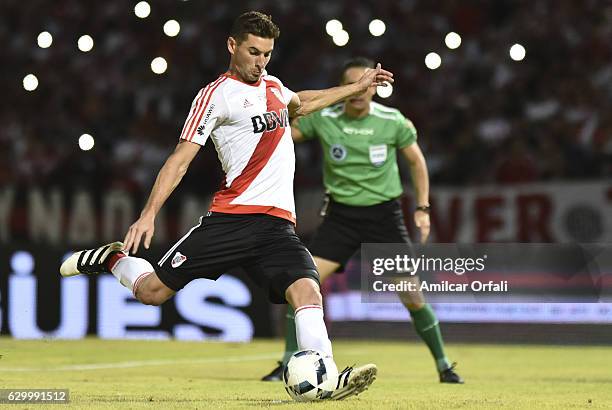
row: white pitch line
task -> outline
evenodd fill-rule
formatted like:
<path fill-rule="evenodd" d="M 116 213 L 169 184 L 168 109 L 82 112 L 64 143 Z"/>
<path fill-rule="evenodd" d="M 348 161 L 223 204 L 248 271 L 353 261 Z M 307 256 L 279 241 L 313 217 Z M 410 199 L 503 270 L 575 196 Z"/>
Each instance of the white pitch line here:
<path fill-rule="evenodd" d="M 132 361 L 105 363 L 84 364 L 59 366 L 55 367 L 37 367 L 5 368 L 0 366 L 0 372 L 29 372 L 52 371 L 74 371 L 93 370 L 108 369 L 129 368 L 149 366 L 158 366 L 182 364 L 203 363 L 224 363 L 248 361 L 268 360 L 276 358 L 279 354 L 279 352 L 271 353 L 220 358 L 188 359 L 164 360 L 154 360 Z"/>
<path fill-rule="evenodd" d="M 0 372 L 28 372 L 81 371 L 92 370 L 115 369 L 130 368 L 150 366 L 158 366 L 184 364 L 221 363 L 227 363 L 266 360 L 278 358 L 279 352 L 255 355 L 236 356 L 221 358 L 184 359 L 166 360 L 154 360 L 132 361 L 104 363 L 85 364 L 69 365 L 53 367 L 30 367 L 10 368 L 0 367 Z M 362 354 L 363 350 L 348 350 L 341 354 L 350 355 Z"/>

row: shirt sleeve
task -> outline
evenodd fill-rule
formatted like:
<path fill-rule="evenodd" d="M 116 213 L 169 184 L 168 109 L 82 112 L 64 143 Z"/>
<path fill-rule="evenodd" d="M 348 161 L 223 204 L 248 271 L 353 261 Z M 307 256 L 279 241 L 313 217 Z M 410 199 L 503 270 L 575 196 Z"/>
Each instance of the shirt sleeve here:
<path fill-rule="evenodd" d="M 398 130 L 397 135 L 397 147 L 401 149 L 406 147 L 416 142 L 417 138 L 417 132 L 415 127 L 411 121 L 398 112 L 397 117 L 397 126 Z"/>
<path fill-rule="evenodd" d="M 296 121 L 296 125 L 302 134 L 305 140 L 316 138 L 317 136 L 316 128 L 317 116 L 320 115 L 318 111 L 298 118 Z"/>
<path fill-rule="evenodd" d="M 196 143 L 200 145 L 204 145 L 211 133 L 227 116 L 227 112 L 221 90 L 211 84 L 205 88 L 201 89 L 194 99 L 188 116 L 186 120 L 181 134 L 180 139 Z"/>
<path fill-rule="evenodd" d="M 296 93 L 283 85 L 282 86 L 282 93 L 284 101 L 282 102 L 286 105 L 290 105 L 289 104 L 291 100 L 295 94 Z"/>
<path fill-rule="evenodd" d="M 264 76 L 266 80 L 269 80 L 274 82 L 280 87 L 282 96 L 282 101 L 285 105 L 289 105 L 289 103 L 295 94 L 295 92 L 286 87 L 279 78 L 276 77 L 268 74 L 265 72 Z"/>

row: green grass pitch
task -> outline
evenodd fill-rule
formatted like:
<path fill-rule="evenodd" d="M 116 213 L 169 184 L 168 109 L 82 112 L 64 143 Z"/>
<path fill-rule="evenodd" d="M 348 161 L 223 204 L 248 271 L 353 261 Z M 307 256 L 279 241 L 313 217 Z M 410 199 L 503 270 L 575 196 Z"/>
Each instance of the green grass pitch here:
<path fill-rule="evenodd" d="M 0 388 L 66 388 L 70 390 L 70 405 L 16 405 L 9 408 L 148 409 L 255 409 L 261 407 L 299 409 L 344 409 L 367 408 L 385 409 L 478 408 L 550 408 L 612 408 L 612 347 L 596 347 L 449 345 L 447 349 L 450 356 L 459 362 L 458 372 L 466 379 L 466 385 L 440 385 L 431 358 L 423 345 L 397 342 L 363 342 L 336 340 L 334 344 L 335 358 L 339 367 L 356 363 L 375 362 L 379 367 L 379 376 L 374 385 L 360 396 L 340 402 L 305 404 L 291 402 L 281 383 L 260 383 L 259 378 L 270 370 L 280 355 L 281 342 L 264 340 L 243 344 L 161 341 L 115 341 L 91 339 L 76 341 L 21 341 L 0 337 Z"/>

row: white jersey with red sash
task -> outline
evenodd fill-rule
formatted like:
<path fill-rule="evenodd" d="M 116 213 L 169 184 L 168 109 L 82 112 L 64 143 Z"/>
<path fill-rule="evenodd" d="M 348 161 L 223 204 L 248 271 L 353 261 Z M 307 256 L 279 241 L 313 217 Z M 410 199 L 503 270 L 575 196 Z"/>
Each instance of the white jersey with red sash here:
<path fill-rule="evenodd" d="M 215 193 L 210 210 L 216 212 L 243 214 L 263 213 L 283 218 L 295 222 L 296 218 L 293 191 L 293 182 L 295 167 L 295 157 L 287 106 L 294 93 L 288 89 L 275 77 L 265 74 L 257 83 L 247 84 L 226 73 L 202 89 L 195 98 L 181 134 L 180 138 L 202 145 L 211 137 L 226 176 L 219 191 Z"/>

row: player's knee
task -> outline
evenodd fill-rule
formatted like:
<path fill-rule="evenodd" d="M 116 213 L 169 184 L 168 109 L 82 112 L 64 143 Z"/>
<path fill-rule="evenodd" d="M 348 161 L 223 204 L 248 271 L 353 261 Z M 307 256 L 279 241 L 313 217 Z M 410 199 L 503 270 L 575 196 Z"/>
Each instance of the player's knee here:
<path fill-rule="evenodd" d="M 308 289 L 305 293 L 304 297 L 308 300 L 305 300 L 304 304 L 313 305 L 322 305 L 322 295 L 321 295 L 319 286 L 313 281 L 312 280 L 313 284 Z"/>
<path fill-rule="evenodd" d="M 286 296 L 288 300 L 294 308 L 306 305 L 322 305 L 322 298 L 318 283 L 309 278 L 302 278 L 293 283 L 287 290 Z"/>

